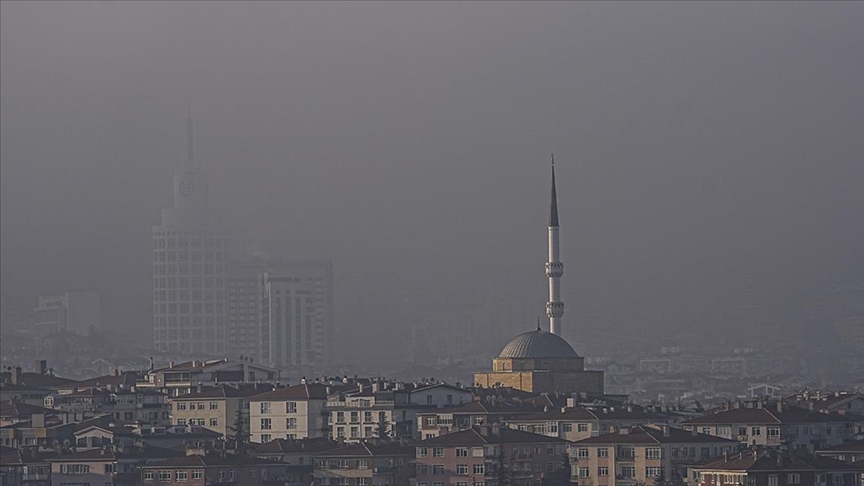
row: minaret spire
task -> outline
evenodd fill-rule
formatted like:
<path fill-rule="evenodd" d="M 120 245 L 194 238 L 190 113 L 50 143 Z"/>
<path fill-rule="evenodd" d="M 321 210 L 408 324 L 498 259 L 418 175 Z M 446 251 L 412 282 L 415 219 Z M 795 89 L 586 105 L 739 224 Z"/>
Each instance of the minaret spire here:
<path fill-rule="evenodd" d="M 563 264 L 560 260 L 559 229 L 559 223 L 557 197 L 554 166 L 554 155 L 552 153 L 550 209 L 549 221 L 547 230 L 548 240 L 548 259 L 546 263 L 546 275 L 549 281 L 549 296 L 546 306 L 546 314 L 549 319 L 550 332 L 557 335 L 561 335 L 561 318 L 564 314 L 564 304 L 560 298 L 560 279 L 563 274 Z"/>
<path fill-rule="evenodd" d="M 194 156 L 194 139 L 193 124 L 191 108 L 191 100 L 188 104 L 187 125 L 187 164 L 190 169 L 195 167 Z"/>

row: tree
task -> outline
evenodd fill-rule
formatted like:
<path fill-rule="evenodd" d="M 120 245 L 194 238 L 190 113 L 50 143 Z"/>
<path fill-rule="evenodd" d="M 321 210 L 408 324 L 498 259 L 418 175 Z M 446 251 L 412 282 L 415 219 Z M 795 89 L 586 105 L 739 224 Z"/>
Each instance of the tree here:
<path fill-rule="evenodd" d="M 499 449 L 499 453 L 496 458 L 495 469 L 494 473 L 496 479 L 495 486 L 511 486 L 511 474 L 509 468 L 509 464 L 506 457 L 503 444 Z"/>
<path fill-rule="evenodd" d="M 390 438 L 390 430 L 389 423 L 385 420 L 380 420 L 377 425 L 375 432 L 375 437 L 381 439 Z"/>
<path fill-rule="evenodd" d="M 660 474 L 654 478 L 654 486 L 667 486 L 671 483 L 665 479 L 665 473 L 664 468 L 660 468 Z"/>
<path fill-rule="evenodd" d="M 231 432 L 230 438 L 234 443 L 235 452 L 236 451 L 241 454 L 245 454 L 249 441 L 249 434 L 245 425 L 245 422 L 241 406 L 237 408 L 233 425 L 228 427 Z"/>
<path fill-rule="evenodd" d="M 571 467 L 568 453 L 563 453 L 563 460 L 558 469 L 550 473 L 544 475 L 541 482 L 542 486 L 566 486 L 571 484 L 570 480 L 571 478 Z"/>

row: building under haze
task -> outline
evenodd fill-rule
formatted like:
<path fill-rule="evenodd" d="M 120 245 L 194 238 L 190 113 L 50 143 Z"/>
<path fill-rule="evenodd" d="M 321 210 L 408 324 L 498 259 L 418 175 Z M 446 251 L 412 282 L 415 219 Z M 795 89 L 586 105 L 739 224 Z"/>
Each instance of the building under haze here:
<path fill-rule="evenodd" d="M 88 334 L 91 329 L 97 330 L 101 328 L 101 308 L 99 292 L 70 292 L 62 295 L 47 295 L 38 297 L 38 307 L 33 309 L 33 328 L 36 336 L 43 336 L 62 331 L 73 332 L 79 334 Z"/>
<path fill-rule="evenodd" d="M 253 357 L 276 368 L 318 368 L 329 361 L 332 338 L 333 295 L 332 264 L 329 260 L 292 260 L 288 261 L 233 263 L 229 269 L 227 296 L 227 331 L 229 351 L 235 354 Z"/>
<path fill-rule="evenodd" d="M 510 341 L 493 361 L 493 371 L 474 373 L 474 385 L 485 387 L 505 386 L 533 393 L 548 392 L 583 392 L 601 394 L 604 389 L 603 371 L 585 371 L 584 360 L 561 335 L 561 319 L 564 313 L 564 304 L 560 299 L 560 279 L 563 275 L 563 264 L 560 260 L 558 235 L 559 231 L 559 221 L 554 166 L 553 162 L 548 230 L 548 259 L 546 263 L 546 274 L 549 281 L 549 296 L 546 307 L 551 329 L 547 332 L 542 329 L 539 322 L 535 330 L 520 334 Z"/>
<path fill-rule="evenodd" d="M 194 166 L 190 148 L 189 163 L 184 171 L 174 175 L 174 203 L 172 208 L 162 209 L 161 224 L 152 228 L 153 260 L 153 321 L 155 350 L 163 352 L 206 354 L 222 354 L 226 352 L 226 311 L 225 307 L 229 238 L 227 231 L 221 225 L 218 212 L 208 207 L 208 180 L 206 175 Z"/>

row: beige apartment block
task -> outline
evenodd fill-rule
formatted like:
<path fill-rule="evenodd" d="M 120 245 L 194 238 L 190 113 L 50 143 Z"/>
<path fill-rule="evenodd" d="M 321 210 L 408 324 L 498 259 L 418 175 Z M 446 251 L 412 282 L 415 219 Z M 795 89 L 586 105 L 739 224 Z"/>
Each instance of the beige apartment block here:
<path fill-rule="evenodd" d="M 619 429 L 618 432 L 585 439 L 570 444 L 571 478 L 580 486 L 635 486 L 639 484 L 654 484 L 658 476 L 677 483 L 687 478 L 686 465 L 712 458 L 734 450 L 738 442 L 730 440 L 661 425 L 653 425 Z"/>
<path fill-rule="evenodd" d="M 518 416 L 506 421 L 507 426 L 511 428 L 559 438 L 571 441 L 576 441 L 616 431 L 622 428 L 648 424 L 666 422 L 667 418 L 661 415 L 622 407 L 598 407 L 594 408 L 580 407 L 564 407 Z"/>
<path fill-rule="evenodd" d="M 272 388 L 270 385 L 254 385 L 238 386 L 222 385 L 214 388 L 207 389 L 176 397 L 169 398 L 171 413 L 171 421 L 173 425 L 195 425 L 207 428 L 226 436 L 230 436 L 239 410 L 244 422 L 245 431 L 249 431 L 249 424 L 248 399 Z"/>
<path fill-rule="evenodd" d="M 327 385 L 320 383 L 311 383 L 279 388 L 250 398 L 250 441 L 257 443 L 266 443 L 276 439 L 301 439 L 327 437 L 328 433 L 324 408 L 327 398 Z"/>

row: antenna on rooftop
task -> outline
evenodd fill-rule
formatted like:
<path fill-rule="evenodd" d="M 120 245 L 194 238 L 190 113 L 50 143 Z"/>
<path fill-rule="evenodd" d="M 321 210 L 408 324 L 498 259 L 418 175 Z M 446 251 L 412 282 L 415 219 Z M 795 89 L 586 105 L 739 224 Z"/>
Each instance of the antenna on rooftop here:
<path fill-rule="evenodd" d="M 194 139 L 193 124 L 191 108 L 191 101 L 188 102 L 187 127 L 187 163 L 190 168 L 195 168 L 194 155 Z"/>

